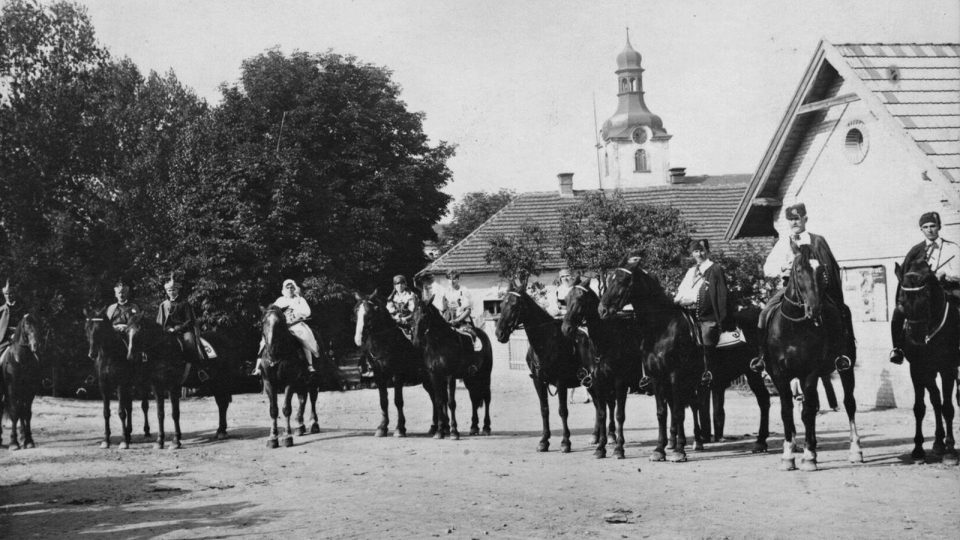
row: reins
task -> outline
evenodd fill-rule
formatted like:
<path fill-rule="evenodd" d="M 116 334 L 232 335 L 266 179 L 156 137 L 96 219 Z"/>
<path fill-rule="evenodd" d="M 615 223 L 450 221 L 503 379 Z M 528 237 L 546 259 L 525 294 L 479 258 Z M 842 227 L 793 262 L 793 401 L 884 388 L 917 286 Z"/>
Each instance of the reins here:
<path fill-rule="evenodd" d="M 931 332 L 926 335 L 924 343 L 929 344 L 939 333 L 945 326 L 949 316 L 950 304 L 947 298 L 946 292 L 941 291 L 944 307 L 942 316 L 939 325 Z M 914 293 L 922 291 L 926 289 L 926 285 L 922 285 L 915 287 L 906 287 L 901 284 L 901 291 Z M 905 321 L 914 324 L 925 324 L 929 326 L 930 317 L 921 319 L 913 319 L 905 318 Z M 909 273 L 906 275 L 919 276 L 922 274 L 914 273 Z"/>

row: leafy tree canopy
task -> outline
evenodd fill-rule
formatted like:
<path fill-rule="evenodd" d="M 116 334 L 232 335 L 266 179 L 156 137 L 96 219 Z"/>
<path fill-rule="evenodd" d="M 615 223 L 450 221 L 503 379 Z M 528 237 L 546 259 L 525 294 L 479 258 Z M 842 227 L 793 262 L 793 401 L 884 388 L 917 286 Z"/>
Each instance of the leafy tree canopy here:
<path fill-rule="evenodd" d="M 513 200 L 516 194 L 513 190 L 503 189 L 495 193 L 479 191 L 465 194 L 462 200 L 453 206 L 451 222 L 444 227 L 440 240 L 440 248 L 442 252 L 446 252 Z"/>
<path fill-rule="evenodd" d="M 544 269 L 543 263 L 547 257 L 548 239 L 541 227 L 534 220 L 528 220 L 522 223 L 518 233 L 509 236 L 502 233 L 497 235 L 489 241 L 490 246 L 486 252 L 485 258 L 488 263 L 495 262 L 499 265 L 499 275 L 509 280 L 526 284 L 530 276 L 539 276 Z"/>

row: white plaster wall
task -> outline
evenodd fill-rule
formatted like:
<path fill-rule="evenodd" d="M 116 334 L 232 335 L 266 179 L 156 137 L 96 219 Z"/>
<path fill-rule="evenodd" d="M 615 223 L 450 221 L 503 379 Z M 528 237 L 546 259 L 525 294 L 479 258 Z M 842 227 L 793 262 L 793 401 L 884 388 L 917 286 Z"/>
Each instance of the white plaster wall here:
<path fill-rule="evenodd" d="M 604 179 L 606 185 L 617 189 L 639 187 L 659 186 L 668 184 L 669 174 L 669 145 L 667 140 L 655 141 L 651 139 L 641 145 L 628 141 L 610 141 L 606 143 L 606 151 L 609 156 L 610 162 L 609 174 Z M 646 150 L 649 172 L 643 173 L 634 172 L 634 156 L 637 150 L 642 148 Z"/>

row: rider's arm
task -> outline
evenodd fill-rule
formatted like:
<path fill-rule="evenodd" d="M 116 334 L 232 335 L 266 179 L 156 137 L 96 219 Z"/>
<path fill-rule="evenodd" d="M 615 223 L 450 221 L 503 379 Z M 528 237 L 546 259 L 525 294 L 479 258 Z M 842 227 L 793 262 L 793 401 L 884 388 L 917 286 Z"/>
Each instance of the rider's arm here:
<path fill-rule="evenodd" d="M 767 258 L 763 267 L 764 276 L 770 278 L 781 277 L 789 268 L 793 258 L 792 253 L 789 248 L 789 239 L 785 236 L 781 236 L 769 253 Z"/>
<path fill-rule="evenodd" d="M 306 299 L 302 297 L 297 297 L 294 302 L 292 302 L 290 306 L 293 316 L 291 324 L 295 324 L 304 321 L 311 316 L 312 312 Z"/>
<path fill-rule="evenodd" d="M 941 267 L 936 273 L 938 277 L 946 281 L 955 282 L 960 282 L 960 245 L 952 242 L 944 241 L 942 245 L 940 260 Z"/>
<path fill-rule="evenodd" d="M 678 288 L 677 292 L 674 298 L 674 303 L 684 306 L 696 303 L 696 295 L 697 291 L 693 290 L 693 284 L 694 268 L 692 267 L 687 271 Z"/>

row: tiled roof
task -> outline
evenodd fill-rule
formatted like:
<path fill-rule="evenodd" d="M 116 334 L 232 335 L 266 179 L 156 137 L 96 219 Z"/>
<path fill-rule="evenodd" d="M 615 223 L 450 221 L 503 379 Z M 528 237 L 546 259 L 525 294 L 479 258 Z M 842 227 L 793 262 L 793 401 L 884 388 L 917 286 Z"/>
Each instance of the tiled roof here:
<path fill-rule="evenodd" d="M 840 44 L 835 46 L 839 53 L 862 81 L 883 103 L 891 115 L 900 122 L 919 147 L 952 182 L 960 183 L 960 44 L 912 44 Z"/>
<path fill-rule="evenodd" d="M 497 272 L 496 265 L 485 262 L 485 254 L 490 245 L 489 241 L 498 234 L 515 235 L 526 220 L 534 219 L 548 235 L 549 255 L 545 265 L 548 269 L 559 269 L 563 264 L 557 245 L 559 241 L 560 218 L 563 210 L 577 203 L 586 192 L 577 190 L 572 197 L 561 197 L 558 191 L 521 193 L 508 205 L 426 268 L 431 271 L 458 270 L 462 272 Z M 657 187 L 626 189 L 621 191 L 626 202 L 632 204 L 665 205 L 678 208 L 686 221 L 695 229 L 697 237 L 708 238 L 714 251 L 733 252 L 746 244 L 744 240 L 722 241 L 723 235 L 750 179 L 750 175 L 727 175 L 706 177 L 685 177 L 684 183 Z"/>

